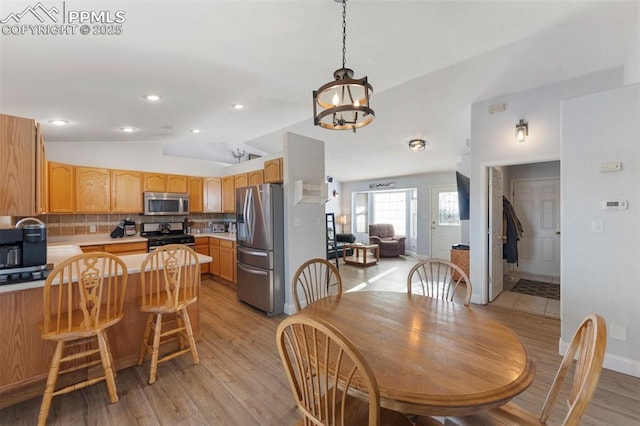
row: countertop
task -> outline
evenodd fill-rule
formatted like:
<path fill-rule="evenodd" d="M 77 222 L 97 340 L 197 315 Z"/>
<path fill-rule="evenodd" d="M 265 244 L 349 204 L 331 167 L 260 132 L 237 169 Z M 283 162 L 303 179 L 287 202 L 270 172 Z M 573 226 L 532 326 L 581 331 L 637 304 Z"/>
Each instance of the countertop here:
<path fill-rule="evenodd" d="M 64 260 L 75 255 L 83 253 L 80 244 L 61 244 L 48 244 L 47 249 L 47 262 L 55 266 Z M 146 257 L 147 253 L 124 255 L 120 257 L 126 265 L 129 274 L 139 273 L 141 264 Z M 42 287 L 44 286 L 45 280 L 32 281 L 14 284 L 0 285 L 0 293 L 10 292 Z M 198 260 L 200 264 L 204 263 L 208 263 L 213 260 L 210 256 L 198 254 Z M 95 244 L 103 244 L 99 242 L 89 242 L 84 245 Z M 146 241 L 146 238 L 138 238 L 139 241 Z M 136 237 L 128 237 L 127 241 L 134 241 L 130 239 Z M 125 238 L 119 238 L 120 242 Z"/>
<path fill-rule="evenodd" d="M 110 234 L 88 234 L 86 235 L 49 237 L 47 242 L 49 247 L 54 246 L 76 245 L 80 246 L 114 244 L 134 242 L 146 242 L 148 238 L 142 237 L 138 234 L 131 236 L 119 238 L 111 238 Z M 217 238 L 227 240 L 236 241 L 236 233 L 216 233 L 206 232 L 204 233 L 195 233 L 191 234 L 196 238 L 207 237 Z"/>

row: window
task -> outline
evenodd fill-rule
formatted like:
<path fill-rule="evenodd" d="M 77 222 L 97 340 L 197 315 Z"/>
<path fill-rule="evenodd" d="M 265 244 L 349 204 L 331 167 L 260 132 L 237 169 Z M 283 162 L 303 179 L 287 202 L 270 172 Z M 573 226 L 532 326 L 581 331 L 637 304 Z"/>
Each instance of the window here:
<path fill-rule="evenodd" d="M 376 192 L 372 193 L 373 202 L 372 223 L 388 223 L 392 224 L 397 235 L 406 235 L 407 225 L 407 191 L 385 191 L 383 192 Z"/>
<path fill-rule="evenodd" d="M 438 220 L 440 226 L 460 226 L 458 198 L 457 192 L 439 192 L 438 211 Z"/>
<path fill-rule="evenodd" d="M 355 225 L 355 232 L 360 233 L 368 233 L 368 193 L 354 193 L 354 209 L 355 217 L 353 221 Z"/>

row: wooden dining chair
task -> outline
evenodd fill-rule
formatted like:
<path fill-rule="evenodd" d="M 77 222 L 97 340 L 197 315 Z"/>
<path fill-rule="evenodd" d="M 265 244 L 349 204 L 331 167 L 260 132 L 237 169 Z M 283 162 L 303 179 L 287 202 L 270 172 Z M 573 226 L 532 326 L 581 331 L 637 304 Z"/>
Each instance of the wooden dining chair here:
<path fill-rule="evenodd" d="M 321 258 L 314 258 L 303 263 L 295 272 L 293 278 L 293 296 L 297 311 L 299 311 L 305 306 L 327 296 L 342 293 L 342 280 L 337 268 L 328 261 Z"/>
<path fill-rule="evenodd" d="M 472 293 L 472 284 L 466 273 L 456 265 L 449 261 L 443 259 L 431 258 L 419 262 L 410 270 L 407 280 L 407 290 L 409 294 L 413 293 L 415 289 L 419 289 L 423 295 L 453 302 L 456 291 L 461 287 L 463 282 L 466 287 L 466 294 L 464 298 L 464 305 L 469 306 Z"/>
<path fill-rule="evenodd" d="M 105 331 L 123 318 L 123 308 L 128 276 L 127 267 L 121 259 L 114 255 L 101 252 L 94 252 L 74 256 L 58 264 L 48 276 L 44 285 L 44 320 L 38 326 L 42 333 L 42 339 L 55 341 L 56 345 L 51 362 L 38 420 L 38 425 L 45 425 L 53 397 L 86 387 L 101 381 L 106 381 L 110 402 L 115 403 L 118 399 L 115 383 L 113 361 Z M 87 378 L 87 373 L 81 375 L 86 379 L 74 384 L 55 390 L 58 377 L 63 374 L 77 372 L 99 364 L 103 366 L 104 374 L 98 377 Z"/>
<path fill-rule="evenodd" d="M 200 289 L 200 266 L 196 251 L 182 244 L 171 244 L 159 248 L 148 254 L 141 266 L 141 311 L 149 314 L 138 359 L 138 365 L 142 365 L 147 354 L 151 354 L 149 384 L 153 384 L 156 380 L 158 364 L 172 359 L 191 351 L 194 364 L 200 364 L 187 307 L 197 301 Z M 168 353 L 160 354 L 160 347 L 170 342 L 177 343 L 177 348 L 170 348 Z"/>
<path fill-rule="evenodd" d="M 333 325 L 325 321 L 313 319 L 307 315 L 298 313 L 283 320 L 277 330 L 277 344 L 279 353 L 298 408 L 302 416 L 297 425 L 349 426 L 354 425 L 411 425 L 409 419 L 401 413 L 380 407 L 380 392 L 375 378 L 371 369 L 364 358 L 349 340 Z M 357 394 L 358 398 L 350 395 Z"/>
<path fill-rule="evenodd" d="M 497 409 L 464 417 L 448 417 L 444 420 L 446 425 L 457 425 L 461 426 L 476 425 L 544 425 L 549 417 L 575 358 L 577 358 L 570 391 L 567 403 L 568 410 L 561 424 L 567 426 L 579 425 L 581 417 L 589 404 L 597 386 L 601 371 L 606 348 L 606 326 L 604 318 L 593 313 L 586 316 L 576 331 L 564 356 L 539 415 L 528 411 L 510 402 Z"/>

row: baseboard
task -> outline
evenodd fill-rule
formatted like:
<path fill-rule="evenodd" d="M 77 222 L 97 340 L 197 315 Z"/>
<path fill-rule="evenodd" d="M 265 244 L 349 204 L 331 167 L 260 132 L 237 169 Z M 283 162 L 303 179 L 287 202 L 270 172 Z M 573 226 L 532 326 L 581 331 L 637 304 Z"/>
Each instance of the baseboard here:
<path fill-rule="evenodd" d="M 605 353 L 605 357 L 603 363 L 603 367 L 607 369 L 628 375 L 635 377 L 640 378 L 640 361 L 608 353 Z M 559 346 L 559 352 L 562 356 L 565 354 L 569 346 L 569 342 L 565 342 L 560 339 Z"/>

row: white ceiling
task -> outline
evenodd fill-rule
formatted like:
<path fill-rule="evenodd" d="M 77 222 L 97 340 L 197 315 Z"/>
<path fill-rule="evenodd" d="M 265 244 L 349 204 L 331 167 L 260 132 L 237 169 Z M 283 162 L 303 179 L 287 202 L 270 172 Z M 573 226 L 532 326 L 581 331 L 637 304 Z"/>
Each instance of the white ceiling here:
<path fill-rule="evenodd" d="M 347 67 L 354 69 L 356 77 L 368 76 L 375 93 L 372 103 L 377 119 L 359 132 L 322 130 L 312 124 L 312 91 L 332 79 L 333 71 L 341 66 L 341 5 L 332 0 L 262 1 L 231 0 L 227 1 L 65 1 L 66 10 L 125 11 L 123 35 L 0 36 L 0 109 L 1 113 L 31 117 L 43 123 L 46 140 L 85 143 L 96 141 L 123 142 L 162 142 L 166 154 L 235 163 L 229 152 L 237 147 L 260 155 L 282 151 L 282 130 L 289 130 L 326 141 L 326 174 L 343 181 L 455 169 L 470 133 L 470 107 L 471 103 L 622 65 L 628 57 L 633 29 L 639 25 L 639 1 L 396 1 L 350 0 L 347 5 Z M 38 1 L 1 1 L 0 20 Z M 419 153 L 408 153 L 407 142 L 415 137 L 428 140 L 428 149 Z M 152 104 L 142 98 L 147 93 L 158 93 L 163 99 Z M 57 117 L 71 122 L 58 128 L 46 122 Z M 62 7 L 62 1 L 43 1 L 44 7 Z M 131 125 L 139 131 L 126 135 L 118 129 Z M 22 23 L 38 23 L 32 16 L 24 15 Z M 236 102 L 247 106 L 239 112 L 230 107 Z M 189 133 L 192 128 L 202 129 L 198 134 Z"/>

